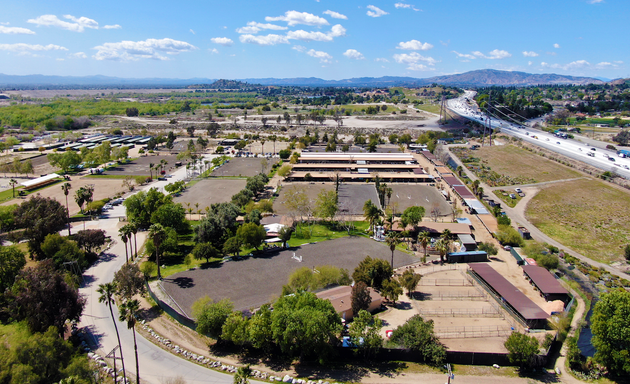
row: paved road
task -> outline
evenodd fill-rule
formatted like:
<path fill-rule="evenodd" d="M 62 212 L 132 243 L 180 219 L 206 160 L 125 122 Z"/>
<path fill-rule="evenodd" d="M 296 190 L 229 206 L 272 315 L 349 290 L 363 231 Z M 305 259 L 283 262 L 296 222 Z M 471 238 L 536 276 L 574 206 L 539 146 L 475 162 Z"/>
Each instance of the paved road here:
<path fill-rule="evenodd" d="M 563 139 L 555 136 L 551 133 L 499 119 L 491 118 L 491 124 L 492 128 L 500 128 L 501 132 L 510 135 L 565 156 L 588 164 L 604 171 L 613 171 L 625 178 L 630 179 L 630 158 L 620 158 L 615 151 L 606 150 L 606 143 L 589 140 L 587 144 L 571 139 Z M 447 107 L 458 115 L 485 125 L 485 117 L 478 109 L 473 99 L 475 92 L 471 91 L 465 91 L 464 95 L 458 98 L 447 100 Z"/>
<path fill-rule="evenodd" d="M 79 327 L 87 327 L 90 338 L 94 347 L 101 356 L 106 356 L 117 344 L 116 335 L 109 308 L 98 301 L 99 295 L 96 291 L 99 285 L 113 280 L 114 273 L 125 263 L 125 246 L 121 241 L 115 240 L 113 246 L 100 257 L 100 261 L 87 270 L 84 274 L 84 282 L 78 291 L 88 300 Z M 201 383 L 233 383 L 232 375 L 221 373 L 199 366 L 166 351 L 155 345 L 137 334 L 140 374 L 143 382 L 158 384 L 169 378 L 181 376 L 190 384 Z M 115 306 L 113 310 L 121 337 L 121 342 L 125 360 L 125 365 L 130 377 L 135 375 L 135 360 L 133 350 L 133 336 L 124 323 L 118 321 L 118 312 Z M 88 224 L 85 228 L 103 229 L 113 239 L 118 239 L 118 217 L 125 216 L 124 208 L 121 204 L 108 213 L 111 218 L 105 218 Z M 169 182 L 176 181 L 185 177 L 185 169 L 180 169 L 175 172 L 170 180 L 150 184 L 143 189 L 147 190 L 154 187 L 162 188 Z M 138 236 L 138 243 L 142 244 L 147 234 L 140 232 Z M 121 368 L 119 361 L 117 367 Z"/>

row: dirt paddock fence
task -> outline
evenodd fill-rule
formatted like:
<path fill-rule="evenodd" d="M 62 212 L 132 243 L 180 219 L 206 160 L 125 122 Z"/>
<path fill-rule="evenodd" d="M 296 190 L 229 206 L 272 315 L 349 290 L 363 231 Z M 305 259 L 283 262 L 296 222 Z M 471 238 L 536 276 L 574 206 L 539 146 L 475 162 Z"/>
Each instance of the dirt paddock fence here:
<path fill-rule="evenodd" d="M 498 337 L 509 337 L 514 329 L 508 326 L 500 326 L 468 326 L 446 327 L 435 328 L 434 332 L 438 338 L 445 339 L 454 338 L 458 339 L 465 338 L 475 338 Z"/>

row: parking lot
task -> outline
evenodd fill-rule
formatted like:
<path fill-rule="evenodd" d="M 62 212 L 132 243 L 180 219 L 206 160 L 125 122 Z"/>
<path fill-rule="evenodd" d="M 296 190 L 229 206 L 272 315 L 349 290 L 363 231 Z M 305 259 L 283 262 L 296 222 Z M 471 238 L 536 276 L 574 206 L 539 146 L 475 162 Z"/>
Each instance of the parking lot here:
<path fill-rule="evenodd" d="M 181 193 L 181 195 L 174 198 L 174 202 L 179 203 L 189 203 L 193 206 L 198 203 L 200 207 L 204 208 L 216 203 L 229 202 L 234 194 L 245 188 L 246 184 L 246 179 L 215 179 L 214 178 L 201 180 L 194 185 Z"/>
<path fill-rule="evenodd" d="M 392 253 L 385 244 L 361 237 L 347 237 L 313 244 L 309 244 L 292 249 L 271 253 L 266 257 L 250 258 L 245 260 L 217 263 L 205 268 L 181 272 L 164 279 L 163 284 L 164 288 L 190 316 L 192 304 L 198 299 L 207 295 L 214 300 L 228 298 L 234 302 L 234 308 L 238 310 L 253 309 L 278 297 L 281 293 L 283 285 L 287 284 L 289 275 L 295 270 L 302 267 L 312 268 L 323 265 L 331 265 L 348 269 L 350 274 L 367 255 L 389 261 Z M 407 265 L 419 260 L 403 252 L 395 251 L 394 267 Z M 302 257 L 302 263 L 292 258 L 293 254 Z"/>
<path fill-rule="evenodd" d="M 262 172 L 267 173 L 271 170 L 272 165 L 278 162 L 280 160 L 276 158 L 267 159 L 267 165 L 263 170 L 262 165 L 263 158 L 236 157 L 232 158 L 231 157 L 229 162 L 217 168 L 212 172 L 212 176 L 222 177 L 223 176 L 236 176 L 249 177 L 254 176 Z"/>

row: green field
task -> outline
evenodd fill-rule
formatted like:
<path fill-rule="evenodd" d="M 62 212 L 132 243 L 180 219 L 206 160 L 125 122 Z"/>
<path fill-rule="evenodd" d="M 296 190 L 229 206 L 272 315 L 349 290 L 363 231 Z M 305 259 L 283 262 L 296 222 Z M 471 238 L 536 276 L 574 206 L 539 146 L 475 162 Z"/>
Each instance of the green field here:
<path fill-rule="evenodd" d="M 609 263 L 623 259 L 623 248 L 630 243 L 630 194 L 626 191 L 607 185 L 603 181 L 593 180 L 576 180 L 560 184 L 548 186 L 539 192 L 530 202 L 527 207 L 526 214 L 529 220 L 544 233 L 580 253 L 594 260 Z"/>

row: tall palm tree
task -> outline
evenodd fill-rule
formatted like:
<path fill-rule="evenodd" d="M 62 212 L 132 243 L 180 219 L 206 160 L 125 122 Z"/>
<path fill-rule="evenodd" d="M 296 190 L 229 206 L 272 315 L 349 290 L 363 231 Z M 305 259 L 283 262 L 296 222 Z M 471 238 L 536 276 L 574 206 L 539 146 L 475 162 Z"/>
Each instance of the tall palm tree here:
<path fill-rule="evenodd" d="M 161 275 L 159 259 L 159 248 L 166 234 L 165 228 L 160 224 L 152 224 L 149 229 L 149 237 L 153 242 L 156 249 L 156 255 L 157 273 L 158 279 L 161 279 Z"/>
<path fill-rule="evenodd" d="M 264 143 L 267 141 L 263 139 L 260 139 L 261 147 L 261 154 L 264 155 Z"/>
<path fill-rule="evenodd" d="M 138 254 L 137 240 L 136 236 L 139 229 L 139 227 L 137 223 L 132 221 L 129 225 L 130 227 L 131 233 L 132 233 L 134 237 L 135 257 L 137 260 Z"/>
<path fill-rule="evenodd" d="M 428 245 L 431 240 L 431 238 L 429 232 L 425 231 L 418 233 L 418 241 L 422 246 L 424 250 L 424 255 L 422 261 L 424 264 L 426 261 L 427 253 L 427 249 Z"/>
<path fill-rule="evenodd" d="M 392 254 L 391 257 L 391 265 L 393 271 L 394 254 L 396 247 L 400 242 L 400 238 L 399 234 L 393 231 L 391 231 L 387 233 L 385 240 L 386 244 L 388 245 L 390 249 Z"/>
<path fill-rule="evenodd" d="M 68 232 L 68 236 L 71 236 L 70 218 L 69 214 L 68 197 L 71 188 L 71 184 L 66 182 L 61 187 L 66 199 L 67 218 Z"/>
<path fill-rule="evenodd" d="M 129 258 L 127 248 L 127 242 L 131 239 L 132 231 L 131 225 L 128 224 L 123 226 L 119 229 L 119 233 L 122 241 L 123 241 L 125 245 L 126 255 L 126 263 L 130 262 L 129 261 Z M 132 248 L 130 253 L 131 253 L 133 258 L 133 250 Z"/>
<path fill-rule="evenodd" d="M 448 241 L 443 238 L 441 238 L 436 242 L 435 247 L 438 252 L 439 252 L 440 256 L 440 263 L 443 264 L 445 255 L 448 251 L 449 247 Z"/>
<path fill-rule="evenodd" d="M 135 327 L 137 320 L 136 316 L 139 311 L 140 307 L 138 300 L 134 299 L 133 300 L 129 300 L 122 304 L 119 309 L 120 311 L 119 321 L 126 321 L 128 329 L 132 329 L 133 333 L 134 345 L 134 349 L 136 365 L 136 384 L 140 384 L 139 365 L 137 346 L 136 338 Z"/>
<path fill-rule="evenodd" d="M 12 194 L 14 199 L 15 197 L 15 187 L 18 183 L 17 180 L 16 180 L 12 178 L 9 182 L 9 185 L 11 185 L 13 193 Z"/>
<path fill-rule="evenodd" d="M 152 174 L 154 166 L 154 163 L 149 163 L 150 177 L 152 179 L 153 179 Z"/>
<path fill-rule="evenodd" d="M 112 319 L 114 324 L 119 347 L 123 370 L 123 377 L 126 378 L 126 371 L 124 363 L 123 353 L 120 338 L 119 332 L 117 326 L 116 320 L 114 316 L 112 307 L 115 303 L 114 296 L 117 290 L 117 286 L 115 282 L 109 282 L 111 283 L 100 284 L 97 291 L 100 295 L 99 300 L 100 303 L 105 303 L 109 308 Z"/>
<path fill-rule="evenodd" d="M 382 215 L 382 211 L 375 205 L 370 201 L 372 200 L 368 200 L 364 203 L 363 210 L 366 221 L 367 219 L 370 223 L 369 230 L 373 230 L 374 229 L 374 225 L 376 221 Z"/>

